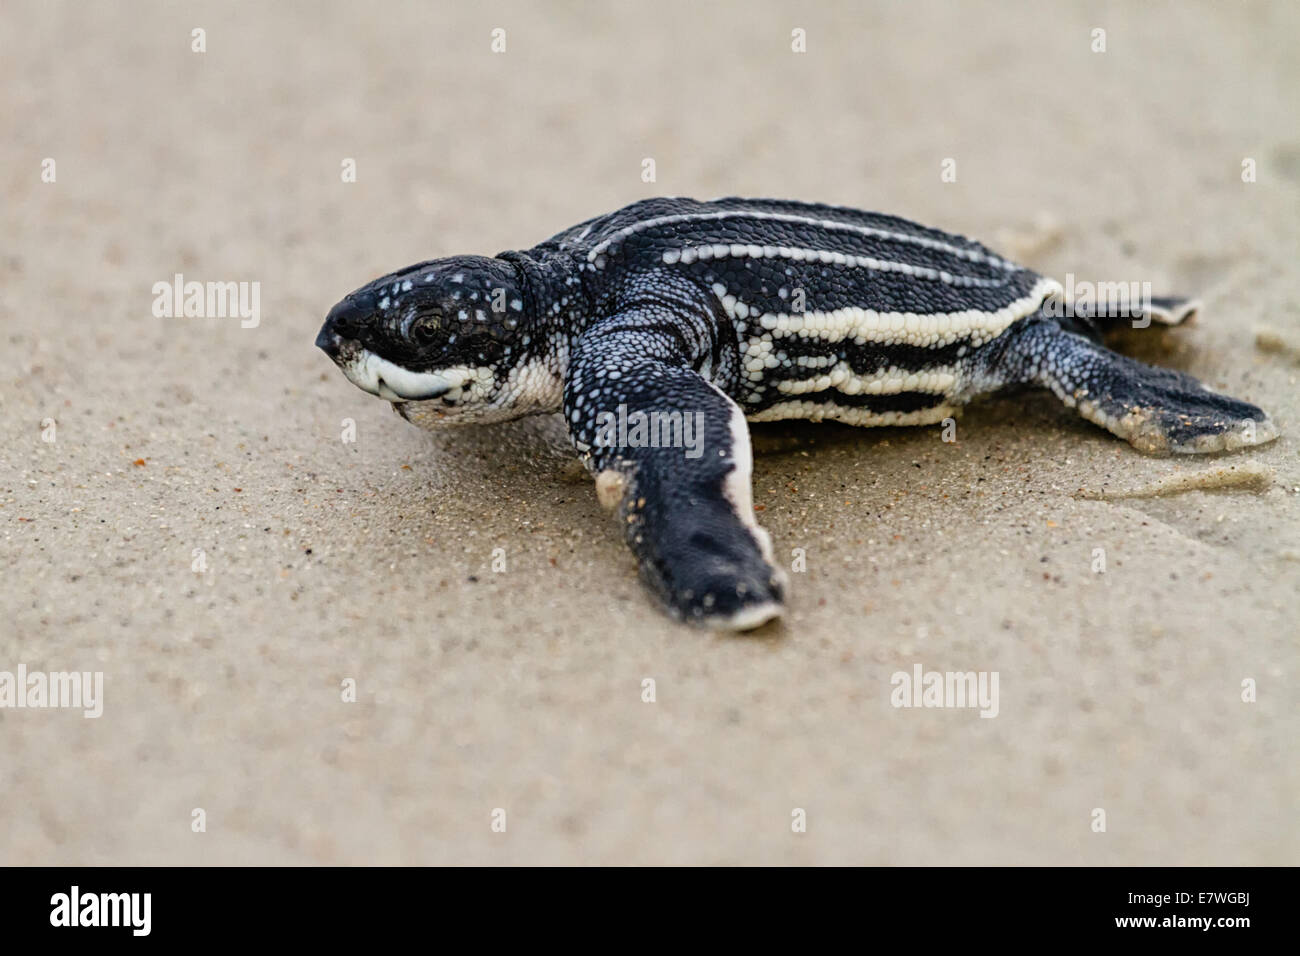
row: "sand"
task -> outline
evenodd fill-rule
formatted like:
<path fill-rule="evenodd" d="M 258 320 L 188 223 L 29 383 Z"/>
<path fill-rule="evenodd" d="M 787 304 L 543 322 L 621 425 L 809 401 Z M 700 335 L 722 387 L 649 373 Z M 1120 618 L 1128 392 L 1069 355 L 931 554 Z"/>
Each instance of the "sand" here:
<path fill-rule="evenodd" d="M 103 672 L 102 717 L 67 709 L 0 709 L 0 864 L 466 863 L 1293 864 L 1300 862 L 1297 661 L 1300 600 L 1300 370 L 1286 353 L 1256 346 L 1256 329 L 1297 342 L 1298 10 L 1292 3 L 1068 4 L 390 4 L 143 3 L 119 6 L 7 0 L 0 18 L 3 111 L 0 270 L 0 670 Z M 812 425 L 756 427 L 755 502 L 784 562 L 804 548 L 785 623 L 750 637 L 713 636 L 672 623 L 653 606 L 591 482 L 576 475 L 555 418 L 430 435 L 348 384 L 311 342 L 329 305 L 367 279 L 423 258 L 526 247 L 583 218 L 653 195 L 782 195 L 882 209 L 980 238 L 1060 279 L 1137 281 L 1204 299 L 1195 323 L 1139 342 L 1143 354 L 1269 409 L 1283 430 L 1276 443 L 1215 460 L 1145 458 L 1036 391 L 998 397 L 968 408 L 950 444 L 936 428 L 868 430 Z M 999 713 L 891 706 L 892 674 L 923 669 L 998 673 Z M 155 317 L 153 285 L 181 273 L 187 280 L 259 282 L 261 319 Z M 1186 480 L 1188 471 L 1237 467 L 1249 481 Z M 806 30 L 807 53 L 791 52 L 793 29 Z"/>

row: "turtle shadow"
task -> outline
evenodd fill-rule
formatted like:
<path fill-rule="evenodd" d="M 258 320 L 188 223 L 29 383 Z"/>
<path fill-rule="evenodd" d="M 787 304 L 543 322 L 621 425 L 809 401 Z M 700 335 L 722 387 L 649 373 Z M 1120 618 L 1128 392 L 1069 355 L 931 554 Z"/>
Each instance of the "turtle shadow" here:
<path fill-rule="evenodd" d="M 756 462 L 778 463 L 795 455 L 812 455 L 831 450 L 870 452 L 884 443 L 904 449 L 913 444 L 929 442 L 941 425 L 855 426 L 832 421 L 819 422 L 793 420 L 786 422 L 750 423 L 751 444 Z"/>
<path fill-rule="evenodd" d="M 1151 327 L 1139 329 L 1122 326 L 1109 332 L 1104 339 L 1105 347 L 1120 354 L 1152 366 L 1169 368 L 1195 375 L 1195 370 L 1202 357 L 1202 350 L 1187 333 L 1189 327 L 1196 323 L 1198 319 L 1194 316 L 1178 327 L 1159 326 L 1153 323 Z"/>

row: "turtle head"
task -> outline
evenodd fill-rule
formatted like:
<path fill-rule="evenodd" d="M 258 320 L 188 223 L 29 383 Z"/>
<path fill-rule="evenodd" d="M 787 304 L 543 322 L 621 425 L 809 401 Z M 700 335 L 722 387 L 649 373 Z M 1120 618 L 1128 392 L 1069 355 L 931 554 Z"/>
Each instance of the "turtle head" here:
<path fill-rule="evenodd" d="M 423 425 L 503 420 L 540 410 L 536 370 L 538 342 L 532 340 L 524 280 L 512 264 L 502 259 L 461 256 L 424 262 L 374 280 L 344 298 L 330 310 L 315 342 L 357 387 L 392 402 L 402 416 Z"/>

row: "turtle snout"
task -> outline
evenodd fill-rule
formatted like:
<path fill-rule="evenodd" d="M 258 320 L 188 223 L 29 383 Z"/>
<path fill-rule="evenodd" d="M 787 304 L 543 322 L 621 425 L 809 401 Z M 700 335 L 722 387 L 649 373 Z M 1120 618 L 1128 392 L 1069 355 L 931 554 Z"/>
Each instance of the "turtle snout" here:
<path fill-rule="evenodd" d="M 329 311 L 314 343 L 333 359 L 337 359 L 341 353 L 347 350 L 347 346 L 358 344 L 364 329 L 376 313 L 376 304 L 372 296 L 365 293 L 353 293 L 338 303 Z"/>
<path fill-rule="evenodd" d="M 327 322 L 320 330 L 315 340 L 315 345 L 323 351 L 332 359 L 337 359 L 344 348 L 345 342 L 350 341 L 343 338 L 333 331 Z"/>

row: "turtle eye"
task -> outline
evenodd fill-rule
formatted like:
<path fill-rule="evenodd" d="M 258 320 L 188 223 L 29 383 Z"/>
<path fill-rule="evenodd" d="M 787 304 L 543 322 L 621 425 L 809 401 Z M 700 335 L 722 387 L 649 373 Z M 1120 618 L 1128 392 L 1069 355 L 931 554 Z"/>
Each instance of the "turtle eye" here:
<path fill-rule="evenodd" d="M 417 342 L 424 345 L 431 343 L 441 331 L 442 323 L 441 315 L 436 312 L 419 317 L 413 325 L 411 333 Z"/>

